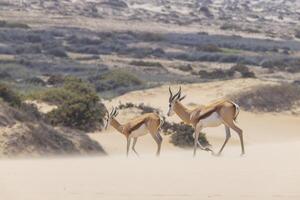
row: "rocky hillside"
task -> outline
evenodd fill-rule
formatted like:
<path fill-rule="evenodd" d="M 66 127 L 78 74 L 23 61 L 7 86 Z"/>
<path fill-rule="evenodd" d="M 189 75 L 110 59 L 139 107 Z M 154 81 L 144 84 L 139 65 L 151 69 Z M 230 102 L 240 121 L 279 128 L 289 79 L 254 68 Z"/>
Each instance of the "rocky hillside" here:
<path fill-rule="evenodd" d="M 141 21 L 149 21 L 169 24 L 188 25 L 204 25 L 215 26 L 223 30 L 228 29 L 233 29 L 236 31 L 242 31 L 254 33 L 263 33 L 269 36 L 273 37 L 277 36 L 286 38 L 293 37 L 295 29 L 299 24 L 300 12 L 300 3 L 296 0 L 203 0 L 188 0 L 184 1 L 176 0 L 87 0 L 63 0 L 59 1 L 47 0 L 27 0 L 22 3 L 18 0 L 3 0 L 0 9 L 5 10 L 21 10 L 29 12 L 36 11 L 40 11 L 49 14 L 55 14 L 69 16 L 83 16 L 96 18 Z"/>

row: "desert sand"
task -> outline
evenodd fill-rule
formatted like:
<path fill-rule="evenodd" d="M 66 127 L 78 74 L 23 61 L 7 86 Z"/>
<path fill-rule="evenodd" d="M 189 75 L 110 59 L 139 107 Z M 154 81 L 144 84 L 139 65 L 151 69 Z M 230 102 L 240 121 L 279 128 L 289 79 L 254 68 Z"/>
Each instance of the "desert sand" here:
<path fill-rule="evenodd" d="M 225 149 L 222 156 L 215 157 L 206 152 L 198 150 L 197 155 L 194 159 L 191 150 L 176 147 L 169 143 L 169 136 L 164 136 L 161 157 L 154 157 L 156 145 L 150 136 L 146 136 L 138 140 L 136 148 L 141 156 L 137 158 L 132 152 L 128 159 L 125 156 L 125 138 L 110 127 L 107 131 L 88 134 L 94 139 L 100 142 L 107 152 L 108 156 L 57 158 L 0 160 L 0 199 L 7 200 L 66 200 L 139 199 L 188 199 L 237 200 L 241 199 L 250 200 L 287 199 L 300 200 L 300 167 L 300 134 L 299 129 L 300 117 L 287 114 L 257 113 L 252 113 L 241 111 L 238 121 L 239 126 L 243 128 L 245 137 L 246 149 L 246 155 L 241 158 L 239 141 L 237 135 L 232 132 L 232 138 Z M 267 82 L 248 80 L 236 80 L 234 81 L 184 85 L 183 92 L 188 95 L 184 103 L 190 105 L 207 102 L 233 92 L 237 92 L 258 84 L 272 84 Z M 131 101 L 136 103 L 142 102 L 160 108 L 164 113 L 167 108 L 167 86 L 141 91 L 132 92 L 105 103 L 111 106 L 120 101 L 124 102 Z M 215 150 L 219 148 L 224 139 L 224 127 L 204 129 Z M 121 122 L 133 117 L 135 113 L 121 112 L 119 117 Z M 174 116 L 170 120 L 179 121 L 178 117 Z"/>

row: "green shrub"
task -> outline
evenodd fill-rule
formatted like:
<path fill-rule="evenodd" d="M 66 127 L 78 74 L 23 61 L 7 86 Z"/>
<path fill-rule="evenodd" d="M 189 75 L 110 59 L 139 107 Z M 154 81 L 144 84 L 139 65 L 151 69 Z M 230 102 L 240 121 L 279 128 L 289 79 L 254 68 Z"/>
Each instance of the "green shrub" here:
<path fill-rule="evenodd" d="M 296 85 L 288 84 L 283 84 L 281 85 L 277 85 L 273 86 L 271 85 L 255 87 L 248 91 L 243 92 L 232 96 L 231 99 L 234 99 L 236 103 L 242 107 L 243 109 L 253 111 L 253 110 L 257 111 L 266 112 L 277 112 L 289 110 L 300 100 L 300 87 Z"/>
<path fill-rule="evenodd" d="M 94 130 L 101 127 L 103 123 L 102 117 L 103 118 L 105 114 L 105 109 L 102 103 L 98 103 L 98 97 L 94 95 L 90 94 L 91 95 L 81 96 L 79 95 L 70 99 L 66 101 L 56 109 L 47 114 L 50 121 L 53 125 L 61 125 L 78 129 L 87 131 Z"/>
<path fill-rule="evenodd" d="M 15 107 L 19 107 L 21 105 L 22 101 L 20 96 L 14 91 L 9 87 L 7 85 L 0 83 L 0 99 L 1 99 L 6 102 L 10 105 Z"/>
<path fill-rule="evenodd" d="M 84 95 L 95 93 L 95 91 L 93 87 L 89 84 L 78 78 L 72 77 L 67 76 L 67 77 L 62 78 L 62 83 L 61 87 L 56 87 L 50 88 L 40 91 L 35 92 L 29 95 L 29 98 L 39 100 L 41 100 L 45 102 L 53 104 L 58 105 L 62 104 L 68 100 L 75 98 L 79 95 L 86 96 Z"/>
<path fill-rule="evenodd" d="M 89 84 L 85 82 L 80 79 L 72 77 L 65 77 L 63 88 L 57 88 L 51 89 L 45 92 L 41 97 L 42 100 L 46 100 L 48 102 L 52 102 L 59 106 L 54 110 L 47 114 L 47 117 L 53 125 L 61 125 L 78 129 L 87 131 L 96 129 L 101 127 L 103 123 L 103 118 L 105 114 L 105 108 L 103 104 L 99 102 L 99 98 L 93 87 Z"/>
<path fill-rule="evenodd" d="M 37 91 L 33 93 L 28 95 L 28 98 L 32 99 L 39 100 L 52 104 L 58 105 L 63 103 L 69 99 L 72 99 L 75 95 L 74 93 L 63 88 L 50 88 L 41 91 Z"/>

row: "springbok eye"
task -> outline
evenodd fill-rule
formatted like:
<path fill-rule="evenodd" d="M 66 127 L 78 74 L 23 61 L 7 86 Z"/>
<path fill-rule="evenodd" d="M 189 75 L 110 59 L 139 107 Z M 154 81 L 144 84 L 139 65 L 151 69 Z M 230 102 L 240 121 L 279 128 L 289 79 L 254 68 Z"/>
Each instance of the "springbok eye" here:
<path fill-rule="evenodd" d="M 169 107 L 171 107 L 171 104 L 169 104 Z"/>

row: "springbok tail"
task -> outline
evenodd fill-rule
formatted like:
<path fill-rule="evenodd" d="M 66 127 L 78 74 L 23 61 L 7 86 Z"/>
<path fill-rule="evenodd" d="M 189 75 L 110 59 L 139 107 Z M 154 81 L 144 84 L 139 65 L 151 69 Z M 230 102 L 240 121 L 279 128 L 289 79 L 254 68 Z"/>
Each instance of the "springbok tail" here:
<path fill-rule="evenodd" d="M 236 110 L 235 111 L 234 121 L 237 122 L 237 118 L 239 114 L 240 110 L 239 104 L 238 106 L 236 103 L 232 102 L 232 103 L 235 107 Z"/>
<path fill-rule="evenodd" d="M 165 121 L 164 118 L 165 117 L 159 116 L 160 120 L 160 124 L 158 130 L 162 130 L 161 129 Z"/>

